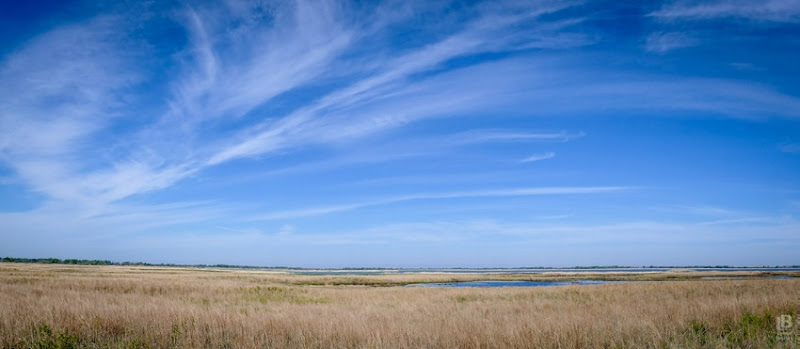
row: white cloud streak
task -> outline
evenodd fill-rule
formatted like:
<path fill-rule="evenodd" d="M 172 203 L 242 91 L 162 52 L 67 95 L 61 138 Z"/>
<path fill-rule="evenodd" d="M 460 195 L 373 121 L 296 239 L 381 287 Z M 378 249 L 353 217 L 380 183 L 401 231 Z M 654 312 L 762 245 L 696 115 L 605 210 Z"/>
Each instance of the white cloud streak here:
<path fill-rule="evenodd" d="M 522 163 L 529 163 L 541 161 L 554 158 L 556 154 L 553 152 L 547 152 L 545 153 L 535 154 L 520 160 L 519 162 Z"/>
<path fill-rule="evenodd" d="M 558 89 L 542 90 L 536 101 L 550 100 L 551 104 L 545 110 L 553 112 L 586 111 L 599 108 L 612 111 L 638 111 L 666 113 L 674 111 L 701 112 L 746 119 L 762 119 L 779 117 L 790 118 L 800 118 L 800 99 L 794 96 L 784 94 L 762 85 L 722 79 L 691 79 L 659 78 L 655 76 L 653 80 L 643 81 L 644 76 L 624 78 L 616 81 L 598 83 L 589 81 L 603 81 L 600 76 L 582 84 L 568 87 L 569 92 Z M 567 103 L 566 96 L 581 103 Z"/>
<path fill-rule="evenodd" d="M 767 0 L 759 1 L 737 0 L 715 0 L 713 1 L 677 1 L 662 8 L 650 14 L 661 19 L 670 20 L 704 20 L 724 18 L 738 18 L 756 21 L 781 22 L 800 22 L 800 3 L 793 0 Z"/>
<path fill-rule="evenodd" d="M 537 141 L 543 141 L 566 142 L 586 136 L 585 132 L 570 133 L 565 131 L 553 132 L 525 132 L 509 130 L 474 130 L 454 135 L 447 137 L 449 142 L 456 145 L 463 144 L 493 142 L 514 142 Z"/>
<path fill-rule="evenodd" d="M 494 190 L 471 191 L 436 193 L 422 193 L 354 203 L 274 212 L 257 216 L 252 220 L 268 220 L 289 219 L 322 215 L 355 210 L 367 207 L 385 205 L 409 201 L 424 200 L 433 200 L 469 198 L 506 197 L 552 195 L 575 195 L 609 193 L 633 189 L 629 187 L 536 187 L 532 188 L 521 188 Z"/>
<path fill-rule="evenodd" d="M 645 45 L 645 49 L 650 52 L 659 53 L 665 53 L 673 50 L 695 46 L 699 44 L 698 40 L 682 33 L 670 32 L 658 32 L 652 34 L 647 37 Z"/>

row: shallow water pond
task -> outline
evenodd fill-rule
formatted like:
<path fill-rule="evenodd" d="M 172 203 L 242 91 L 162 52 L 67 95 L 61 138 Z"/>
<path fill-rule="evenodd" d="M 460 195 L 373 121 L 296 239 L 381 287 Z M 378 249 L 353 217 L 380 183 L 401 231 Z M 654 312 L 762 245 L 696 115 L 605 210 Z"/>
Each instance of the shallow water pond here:
<path fill-rule="evenodd" d="M 411 287 L 531 287 L 554 286 L 577 285 L 593 285 L 613 283 L 624 283 L 625 281 L 586 280 L 571 280 L 569 281 L 473 281 L 457 282 L 435 283 L 423 283 L 407 285 Z"/>

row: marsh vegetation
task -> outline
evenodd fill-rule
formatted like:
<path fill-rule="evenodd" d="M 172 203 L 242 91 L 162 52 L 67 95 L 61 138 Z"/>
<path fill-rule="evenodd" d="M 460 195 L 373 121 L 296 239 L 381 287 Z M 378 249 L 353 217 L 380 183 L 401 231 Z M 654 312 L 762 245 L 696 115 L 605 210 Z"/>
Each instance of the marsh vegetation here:
<path fill-rule="evenodd" d="M 433 274 L 308 276 L 266 271 L 177 268 L 0 264 L 0 347 L 220 348 L 257 348 L 280 347 L 322 348 L 496 348 L 519 347 L 556 348 L 596 347 L 601 348 L 641 348 L 794 347 L 776 338 L 775 317 L 782 314 L 798 315 L 800 307 L 800 278 L 775 279 L 773 274 L 739 272 L 732 275 L 682 272 L 642 274 L 561 274 L 529 275 Z M 571 279 L 661 280 L 657 282 L 636 282 L 543 287 L 455 288 L 398 287 L 412 283 L 482 280 L 567 280 Z"/>

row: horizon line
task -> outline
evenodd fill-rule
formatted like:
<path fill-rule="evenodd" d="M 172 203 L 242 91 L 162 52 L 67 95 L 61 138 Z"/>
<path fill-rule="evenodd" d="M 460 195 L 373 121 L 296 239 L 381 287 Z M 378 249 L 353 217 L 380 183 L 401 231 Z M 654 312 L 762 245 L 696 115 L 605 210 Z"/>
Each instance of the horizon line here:
<path fill-rule="evenodd" d="M 547 266 L 485 267 L 452 266 L 446 267 L 380 267 L 372 266 L 350 267 L 308 267 L 243 265 L 219 263 L 215 264 L 163 263 L 120 261 L 93 259 L 75 259 L 71 258 L 63 259 L 51 257 L 47 258 L 30 258 L 5 256 L 0 258 L 0 263 L 40 264 L 77 265 L 112 266 L 149 266 L 172 267 L 217 268 L 234 269 L 238 268 L 247 269 L 273 269 L 296 270 L 413 270 L 417 269 L 430 270 L 515 270 L 519 269 L 546 270 L 630 269 L 754 269 L 766 268 L 775 269 L 783 268 L 792 269 L 800 269 L 800 264 L 790 265 L 753 265 L 749 266 L 735 265 L 637 265 L 607 265 Z"/>

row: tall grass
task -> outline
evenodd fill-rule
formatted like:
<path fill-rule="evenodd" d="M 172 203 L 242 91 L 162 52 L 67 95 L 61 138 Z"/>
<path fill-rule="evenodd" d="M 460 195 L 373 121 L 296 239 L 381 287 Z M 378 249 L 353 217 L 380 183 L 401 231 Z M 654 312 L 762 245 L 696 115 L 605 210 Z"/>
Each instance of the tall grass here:
<path fill-rule="evenodd" d="M 375 287 L 363 285 L 391 285 L 422 281 L 472 280 L 485 277 L 477 275 L 298 276 L 254 271 L 220 271 L 198 269 L 0 264 L 0 348 L 35 347 L 195 348 L 259 348 L 282 347 L 317 348 L 504 348 L 515 347 L 538 348 L 730 348 L 793 347 L 791 342 L 781 342 L 776 337 L 775 316 L 782 314 L 798 315 L 800 307 L 800 280 L 750 279 L 714 280 L 687 279 L 674 281 L 526 288 L 451 288 Z"/>

